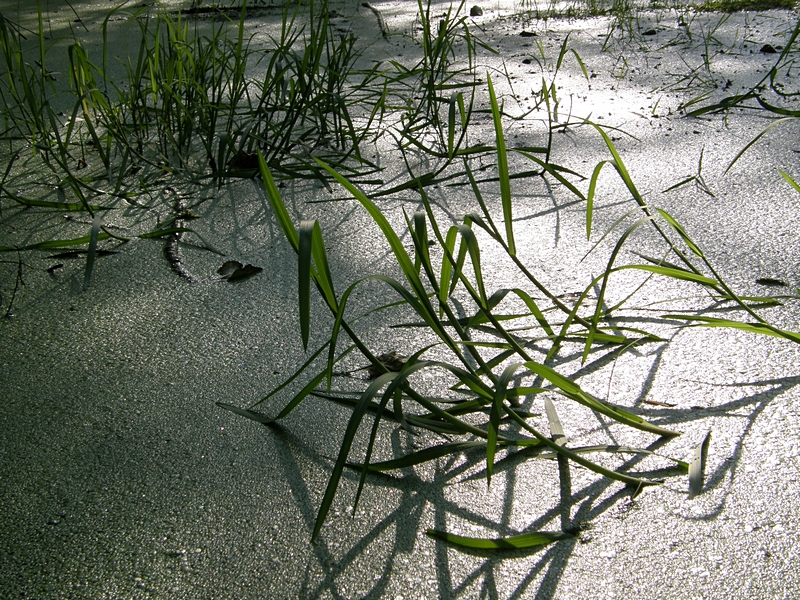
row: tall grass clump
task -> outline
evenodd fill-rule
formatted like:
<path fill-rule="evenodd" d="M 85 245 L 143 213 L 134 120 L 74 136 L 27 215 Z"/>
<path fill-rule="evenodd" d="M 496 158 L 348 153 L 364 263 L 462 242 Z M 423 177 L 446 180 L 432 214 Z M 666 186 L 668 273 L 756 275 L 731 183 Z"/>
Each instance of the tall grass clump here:
<path fill-rule="evenodd" d="M 401 113 L 399 132 L 401 143 L 415 146 L 435 155 L 452 159 L 463 147 L 474 108 L 474 89 L 480 83 L 475 70 L 476 51 L 480 47 L 494 53 L 495 51 L 473 35 L 468 24 L 463 0 L 457 7 L 450 5 L 445 13 L 437 17 L 432 11 L 437 7 L 428 0 L 424 5 L 422 0 L 418 0 L 418 19 L 411 39 L 419 46 L 422 55 L 418 62 L 408 68 L 395 59 L 389 61 L 395 72 L 387 75 L 393 94 Z"/>
<path fill-rule="evenodd" d="M 164 205 L 162 190 L 170 184 L 188 189 L 207 189 L 233 177 L 255 177 L 258 173 L 258 153 L 264 156 L 271 169 L 285 177 L 319 178 L 321 170 L 311 157 L 317 156 L 354 177 L 377 169 L 361 155 L 361 143 L 376 136 L 382 114 L 378 107 L 387 95 L 379 64 L 360 71 L 354 67 L 362 51 L 351 33 L 338 32 L 331 23 L 326 0 L 285 4 L 276 34 L 256 42 L 247 31 L 245 2 L 235 19 L 226 11 L 212 11 L 209 18 L 190 18 L 163 8 L 118 6 L 107 14 L 100 28 L 102 47 L 96 54 L 77 40 L 47 40 L 42 11 L 38 9 L 38 36 L 35 49 L 13 22 L 0 15 L 1 70 L 0 79 L 4 139 L 10 142 L 0 150 L 9 158 L 0 184 L 3 200 L 51 210 L 83 210 L 90 214 L 122 206 L 145 215 L 156 207 L 175 213 L 157 224 L 156 230 L 136 234 L 158 238 L 191 230 L 173 225 L 185 211 Z M 0 246 L 0 251 L 45 249 L 88 244 L 92 235 L 83 234 L 73 238 Z M 55 58 L 68 66 L 56 88 L 47 66 Z M 130 35 L 132 51 L 127 57 L 113 47 L 116 36 Z M 97 239 L 125 241 L 131 237 L 113 234 L 101 224 Z M 58 201 L 48 199 L 56 187 Z"/>
<path fill-rule="evenodd" d="M 371 196 L 327 164 L 316 162 L 361 205 L 380 231 L 400 278 L 378 273 L 351 283 L 338 293 L 330 270 L 321 227 L 315 220 L 293 224 L 265 159 L 260 160 L 261 175 L 279 225 L 298 258 L 300 327 L 302 344 L 307 350 L 311 332 L 310 301 L 312 283 L 334 319 L 328 339 L 287 382 L 247 410 L 221 403 L 223 407 L 265 425 L 289 415 L 309 394 L 348 407 L 352 410 L 319 510 L 312 537 L 318 537 L 348 468 L 360 474 L 354 501 L 356 505 L 369 475 L 408 468 L 439 459 L 481 450 L 488 484 L 492 479 L 501 452 L 514 452 L 519 460 L 547 457 L 578 465 L 630 488 L 633 495 L 664 480 L 593 458 L 593 454 L 651 456 L 655 447 L 634 448 L 608 444 L 575 447 L 565 438 L 556 406 L 547 396 L 555 393 L 591 411 L 609 425 L 636 430 L 664 441 L 680 433 L 590 394 L 558 368 L 572 360 L 575 342 L 582 348 L 581 361 L 602 363 L 608 352 L 619 355 L 638 345 L 666 341 L 657 331 L 648 331 L 650 319 L 616 318 L 630 297 L 609 307 L 607 297 L 619 272 L 636 270 L 647 278 L 665 278 L 692 284 L 709 294 L 725 316 L 662 314 L 658 325 L 727 327 L 769 335 L 800 343 L 799 334 L 774 327 L 759 315 L 756 306 L 775 305 L 771 299 L 741 298 L 722 280 L 701 249 L 670 214 L 645 202 L 606 131 L 587 121 L 605 143 L 610 157 L 594 167 L 586 194 L 575 186 L 568 187 L 586 206 L 586 235 L 591 239 L 595 188 L 604 166 L 611 166 L 626 186 L 633 206 L 627 215 L 635 220 L 620 233 L 603 273 L 593 279 L 572 306 L 551 291 L 516 249 L 509 153 L 533 160 L 549 177 L 560 172 L 526 150 L 507 149 L 503 133 L 502 114 L 490 77 L 486 76 L 495 131 L 494 155 L 501 201 L 499 211 L 490 210 L 466 156 L 463 171 L 475 208 L 456 223 L 443 223 L 426 192 L 427 181 L 409 172 L 420 196 L 421 210 L 405 215 L 406 232 L 397 232 Z M 355 327 L 364 314 L 350 315 L 351 294 L 368 281 L 381 283 L 393 297 L 384 305 L 370 308 L 366 314 L 403 305 L 410 313 L 395 326 L 413 329 L 415 338 L 425 340 L 407 356 L 377 355 Z M 473 538 L 431 529 L 428 534 L 461 546 L 480 549 L 530 548 L 575 535 L 576 525 L 562 522 L 562 530 L 527 532 L 505 538 Z M 354 393 L 333 388 L 334 367 L 354 348 L 369 361 L 372 378 L 363 391 Z M 372 461 L 382 422 L 417 433 L 415 449 L 387 460 Z M 652 227 L 665 249 L 661 258 L 644 257 L 642 264 L 620 264 L 619 255 L 641 228 Z M 328 355 L 323 365 L 273 419 L 253 409 L 310 369 L 322 353 Z M 481 237 L 511 262 L 519 286 L 493 289 L 491 276 L 481 266 L 485 250 Z M 682 461 L 666 458 L 674 473 L 689 473 L 692 496 L 702 488 L 701 470 Z M 363 426 L 368 437 L 356 456 L 356 437 Z M 439 388 L 433 390 L 422 372 L 434 372 Z M 535 408 L 544 408 L 548 429 L 542 429 Z M 747 320 L 730 319 L 730 307 L 743 313 Z M 443 251 L 439 259 L 431 252 L 431 241 Z M 411 252 L 401 239 L 405 234 L 413 241 Z M 596 293 L 594 309 L 589 304 L 590 294 Z M 630 222 L 620 218 L 615 228 Z"/>
<path fill-rule="evenodd" d="M 378 71 L 356 72 L 354 64 L 359 55 L 353 35 L 336 32 L 330 24 L 326 0 L 285 5 L 279 36 L 256 48 L 246 33 L 246 2 L 236 21 L 223 12 L 203 22 L 161 9 L 154 12 L 147 7 L 125 12 L 121 6 L 109 12 L 101 27 L 103 46 L 100 56 L 92 57 L 78 41 L 68 46 L 70 90 L 75 102 L 64 126 L 59 119 L 48 118 L 48 102 L 55 89 L 47 76 L 42 15 L 39 11 L 39 47 L 37 57 L 28 57 L 20 44 L 21 34 L 3 17 L 0 31 L 5 71 L 0 89 L 5 106 L 3 114 L 6 134 L 41 147 L 63 161 L 73 162 L 95 152 L 109 178 L 123 171 L 133 163 L 150 166 L 156 178 L 166 173 L 191 179 L 251 176 L 257 172 L 256 151 L 261 151 L 273 168 L 297 175 L 318 169 L 307 157 L 314 152 L 337 166 L 352 158 L 360 162 L 360 143 L 375 131 L 369 104 L 381 97 L 374 85 Z M 117 28 L 120 16 L 127 18 L 123 31 L 138 36 L 138 47 L 131 56 L 118 58 L 116 67 L 111 61 L 112 21 Z M 124 75 L 115 79 L 110 73 L 121 69 Z M 257 80 L 247 73 L 262 72 Z"/>
<path fill-rule="evenodd" d="M 26 56 L 21 42 L 24 37 L 18 26 L 0 13 L 0 47 L 4 72 L 0 81 L 0 96 L 3 106 L 3 138 L 11 140 L 28 140 L 33 144 L 49 142 L 51 130 L 49 100 L 56 93 L 53 79 L 45 68 L 46 42 L 41 11 L 39 9 L 35 56 Z"/>
<path fill-rule="evenodd" d="M 335 34 L 329 22 L 326 1 L 285 6 L 279 37 L 271 39 L 267 48 L 254 48 L 245 36 L 246 3 L 242 7 L 238 21 L 232 21 L 222 13 L 222 20 L 213 19 L 203 33 L 197 24 L 166 12 L 131 16 L 140 29 L 140 46 L 136 61 L 125 64 L 126 76 L 123 86 L 113 86 L 117 98 L 111 113 L 100 102 L 91 105 L 119 143 L 142 159 L 161 161 L 195 175 L 209 175 L 213 177 L 251 175 L 256 172 L 255 151 L 260 150 L 273 167 L 293 172 L 308 166 L 304 157 L 311 149 L 322 148 L 326 157 L 339 165 L 347 156 L 359 156 L 359 145 L 370 129 L 361 125 L 351 116 L 352 107 L 369 95 L 370 74 L 364 74 L 358 86 L 349 85 L 357 56 L 353 35 Z M 143 149 L 155 143 L 157 157 L 144 157 Z M 264 72 L 257 81 L 246 75 L 254 70 Z M 83 63 L 84 69 L 99 72 L 92 64 Z"/>

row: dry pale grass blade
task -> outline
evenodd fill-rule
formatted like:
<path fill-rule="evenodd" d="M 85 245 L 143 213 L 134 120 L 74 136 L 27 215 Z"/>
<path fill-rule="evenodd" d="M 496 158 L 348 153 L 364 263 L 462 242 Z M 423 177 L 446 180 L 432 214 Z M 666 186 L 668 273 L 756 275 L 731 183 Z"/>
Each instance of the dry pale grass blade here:
<path fill-rule="evenodd" d="M 711 432 L 709 431 L 700 445 L 695 450 L 693 458 L 689 466 L 689 499 L 692 499 L 701 493 L 703 489 L 705 465 L 707 458 L 708 450 L 711 438 Z"/>

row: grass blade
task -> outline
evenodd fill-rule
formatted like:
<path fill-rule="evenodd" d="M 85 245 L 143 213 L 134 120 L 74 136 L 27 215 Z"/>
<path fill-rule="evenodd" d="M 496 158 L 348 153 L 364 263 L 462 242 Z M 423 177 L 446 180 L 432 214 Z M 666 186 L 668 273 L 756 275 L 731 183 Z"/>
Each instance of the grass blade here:
<path fill-rule="evenodd" d="M 487 72 L 487 80 L 490 96 L 491 107 L 495 130 L 496 140 L 497 166 L 500 185 L 502 207 L 506 233 L 508 251 L 512 256 L 517 254 L 514 240 L 513 229 L 512 200 L 511 195 L 508 160 L 502 125 L 501 112 L 489 74 Z"/>
<path fill-rule="evenodd" d="M 530 549 L 549 544 L 558 540 L 575 538 L 573 534 L 562 532 L 538 532 L 521 534 L 504 538 L 478 538 L 455 535 L 447 532 L 433 529 L 427 529 L 426 534 L 432 537 L 452 544 L 461 547 L 480 550 L 513 550 Z"/>
<path fill-rule="evenodd" d="M 704 480 L 704 473 L 706 460 L 711 437 L 710 430 L 702 442 L 695 450 L 694 456 L 689 468 L 689 499 L 692 499 L 702 492 Z"/>

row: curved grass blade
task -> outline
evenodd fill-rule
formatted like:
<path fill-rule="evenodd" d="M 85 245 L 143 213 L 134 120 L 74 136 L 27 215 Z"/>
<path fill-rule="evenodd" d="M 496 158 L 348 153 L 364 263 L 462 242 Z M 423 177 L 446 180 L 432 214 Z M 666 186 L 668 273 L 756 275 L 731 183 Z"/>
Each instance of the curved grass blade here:
<path fill-rule="evenodd" d="M 604 160 L 598 163 L 595 167 L 592 173 L 586 198 L 587 202 L 586 215 L 586 226 L 587 240 L 591 239 L 591 231 L 593 216 L 594 197 L 596 192 L 596 187 L 599 176 L 602 169 L 609 162 Z"/>
<path fill-rule="evenodd" d="M 549 544 L 558 540 L 575 538 L 573 534 L 562 532 L 538 532 L 521 534 L 504 538 L 479 538 L 455 535 L 447 532 L 433 529 L 428 529 L 425 534 L 460 547 L 482 550 L 513 550 L 528 549 Z"/>
<path fill-rule="evenodd" d="M 676 279 L 688 281 L 716 288 L 718 283 L 715 279 L 701 275 L 695 273 L 681 268 L 676 268 L 664 266 L 639 264 L 616 267 L 611 269 L 610 273 L 625 270 L 632 269 L 650 272 Z"/>
<path fill-rule="evenodd" d="M 181 227 L 168 227 L 170 228 L 159 229 L 143 234 L 136 236 L 142 239 L 154 239 L 181 232 L 193 232 L 193 230 L 189 228 Z"/>
<path fill-rule="evenodd" d="M 326 342 L 292 375 L 286 380 L 275 388 L 264 397 L 249 408 L 251 408 L 259 405 L 267 400 L 274 395 L 278 393 L 298 377 L 316 358 L 331 342 Z M 353 350 L 354 346 L 352 346 L 340 355 L 340 359 Z"/>
<path fill-rule="evenodd" d="M 71 203 L 39 200 L 33 199 L 25 199 L 10 193 L 3 188 L 4 193 L 17 202 L 26 206 L 48 208 L 61 211 L 87 211 L 87 206 L 81 203 Z M 88 205 L 88 210 L 93 211 L 99 211 L 110 210 L 111 207 L 95 205 Z"/>
<path fill-rule="evenodd" d="M 313 159 L 324 169 L 357 200 L 361 203 L 378 226 L 389 244 L 401 269 L 419 298 L 423 302 L 427 301 L 427 293 L 402 242 L 378 207 L 358 188 L 335 170 L 319 159 Z"/>
<path fill-rule="evenodd" d="M 705 257 L 704 255 L 698 246 L 694 243 L 680 224 L 669 213 L 657 207 L 656 210 L 669 224 L 679 235 L 686 244 L 695 255 L 701 258 Z"/>
<path fill-rule="evenodd" d="M 298 252 L 299 248 L 299 236 L 293 225 L 279 191 L 265 160 L 263 155 L 259 149 L 258 155 L 259 163 L 259 167 L 262 179 L 268 198 L 276 216 L 276 218 L 285 236 L 295 251 Z"/>

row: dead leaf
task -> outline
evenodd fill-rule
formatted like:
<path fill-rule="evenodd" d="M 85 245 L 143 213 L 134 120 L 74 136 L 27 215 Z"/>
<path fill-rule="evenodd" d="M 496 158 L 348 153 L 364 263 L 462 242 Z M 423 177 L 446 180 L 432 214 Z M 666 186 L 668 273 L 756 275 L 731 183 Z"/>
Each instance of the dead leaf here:
<path fill-rule="evenodd" d="M 222 279 L 226 279 L 232 275 L 237 269 L 241 269 L 243 266 L 241 262 L 230 260 L 232 261 L 227 261 L 219 268 L 217 272 L 221 277 Z"/>
<path fill-rule="evenodd" d="M 263 269 L 250 264 L 244 265 L 237 261 L 227 261 L 217 271 L 221 278 L 223 280 L 231 282 L 245 279 L 253 276 L 261 272 Z"/>

